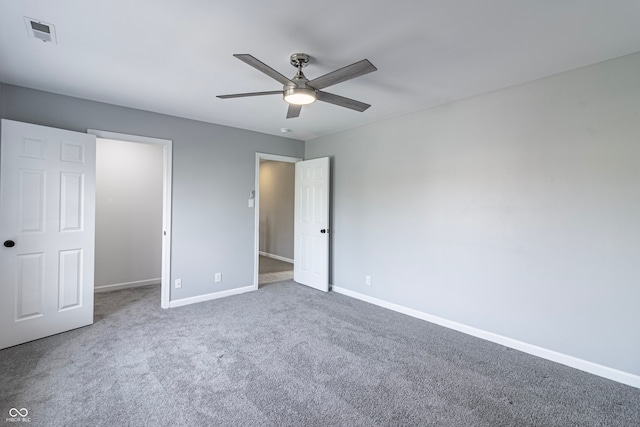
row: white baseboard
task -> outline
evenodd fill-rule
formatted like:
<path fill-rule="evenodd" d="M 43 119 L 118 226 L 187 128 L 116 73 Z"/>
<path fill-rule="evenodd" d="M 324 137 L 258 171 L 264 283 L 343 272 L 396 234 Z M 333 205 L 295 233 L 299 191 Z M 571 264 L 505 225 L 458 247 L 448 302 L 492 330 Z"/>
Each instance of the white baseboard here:
<path fill-rule="evenodd" d="M 246 286 L 248 287 L 237 288 L 229 290 L 217 292 L 186 298 L 175 300 L 170 301 L 169 306 L 171 308 L 179 307 L 192 304 L 216 299 L 230 296 L 240 294 L 251 291 L 255 290 L 255 286 Z"/>
<path fill-rule="evenodd" d="M 99 286 L 94 287 L 94 292 L 96 293 L 100 292 L 104 292 L 123 289 L 144 286 L 155 284 L 160 285 L 161 281 L 161 277 L 156 279 L 152 279 L 137 281 L 115 284 Z"/>
<path fill-rule="evenodd" d="M 262 256 L 286 262 L 293 264 L 295 260 L 288 258 L 277 255 L 272 254 L 261 251 L 259 251 L 259 254 Z"/>
<path fill-rule="evenodd" d="M 640 376 L 591 362 L 541 347 L 466 325 L 393 303 L 388 302 L 337 286 L 332 286 L 332 291 L 401 313 L 483 339 L 561 364 L 599 376 L 634 387 L 640 388 Z"/>

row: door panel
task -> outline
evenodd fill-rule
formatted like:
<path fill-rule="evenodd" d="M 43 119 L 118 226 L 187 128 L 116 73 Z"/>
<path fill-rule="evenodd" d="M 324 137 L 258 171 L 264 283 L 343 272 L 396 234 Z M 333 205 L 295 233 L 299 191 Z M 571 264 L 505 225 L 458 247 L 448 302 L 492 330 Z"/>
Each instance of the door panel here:
<path fill-rule="evenodd" d="M 83 275 L 82 268 L 83 264 L 82 259 L 82 251 L 77 249 L 60 251 L 59 264 L 59 293 L 58 302 L 59 300 L 58 310 L 63 310 L 81 307 L 82 303 L 82 279 Z"/>
<path fill-rule="evenodd" d="M 17 296 L 16 294 L 17 304 L 16 321 L 20 321 L 31 318 L 42 316 L 43 275 L 44 269 L 44 253 L 36 253 L 32 254 L 17 255 L 18 276 L 16 282 Z"/>
<path fill-rule="evenodd" d="M 82 213 L 84 205 L 83 194 L 84 196 L 84 184 L 83 186 L 84 175 L 80 173 L 61 172 L 61 199 L 60 232 L 73 232 L 82 231 Z"/>
<path fill-rule="evenodd" d="M 294 281 L 324 291 L 329 291 L 328 279 L 329 243 L 329 158 L 321 158 L 296 163 L 295 182 L 296 202 L 295 200 Z"/>
<path fill-rule="evenodd" d="M 95 212 L 95 136 L 6 120 L 2 120 L 0 183 L 0 241 L 14 241 L 15 246 L 0 246 L 0 349 L 93 323 L 94 228 Z"/>

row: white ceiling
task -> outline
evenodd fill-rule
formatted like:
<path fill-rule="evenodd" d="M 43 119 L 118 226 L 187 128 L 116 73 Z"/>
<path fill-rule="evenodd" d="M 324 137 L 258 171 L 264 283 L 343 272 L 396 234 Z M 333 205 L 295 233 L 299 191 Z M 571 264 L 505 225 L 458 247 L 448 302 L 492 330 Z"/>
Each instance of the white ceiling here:
<path fill-rule="evenodd" d="M 640 51 L 640 0 L 315 0 L 226 0 L 120 0 L 98 1 L 76 0 L 1 0 L 0 5 L 0 82 L 135 108 L 305 140 L 539 78 Z M 222 100 L 215 95 L 281 89 L 281 84 L 231 56 L 235 53 L 249 53 L 290 78 L 296 73 L 288 58 L 294 52 L 309 53 L 313 61 L 304 71 L 309 80 L 364 58 L 369 59 L 379 71 L 330 87 L 326 91 L 372 104 L 363 114 L 322 102 L 303 108 L 300 118 L 285 120 L 287 106 L 279 95 Z M 44 43 L 29 36 L 23 16 L 54 24 L 59 44 Z M 282 127 L 294 130 L 289 134 L 280 134 Z"/>

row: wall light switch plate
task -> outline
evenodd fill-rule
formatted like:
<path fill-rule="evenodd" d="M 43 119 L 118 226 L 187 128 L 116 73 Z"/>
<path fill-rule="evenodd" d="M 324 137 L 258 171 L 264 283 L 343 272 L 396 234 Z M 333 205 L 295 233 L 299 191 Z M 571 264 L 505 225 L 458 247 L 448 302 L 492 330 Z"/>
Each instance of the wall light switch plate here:
<path fill-rule="evenodd" d="M 248 206 L 249 208 L 253 208 L 254 206 L 254 199 L 249 199 L 248 202 Z"/>

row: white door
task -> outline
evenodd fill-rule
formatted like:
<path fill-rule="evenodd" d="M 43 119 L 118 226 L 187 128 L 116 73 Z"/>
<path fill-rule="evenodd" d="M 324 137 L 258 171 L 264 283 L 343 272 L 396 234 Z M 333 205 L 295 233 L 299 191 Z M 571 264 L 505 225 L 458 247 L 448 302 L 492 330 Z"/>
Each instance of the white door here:
<path fill-rule="evenodd" d="M 329 157 L 303 161 L 295 163 L 294 262 L 294 281 L 327 292 L 329 288 L 328 278 L 329 270 L 329 181 L 330 174 Z"/>
<path fill-rule="evenodd" d="M 0 321 L 0 349 L 91 324 L 93 320 L 94 242 L 95 201 L 95 136 L 12 121 L 3 119 L 1 124 L 0 207 Z"/>

